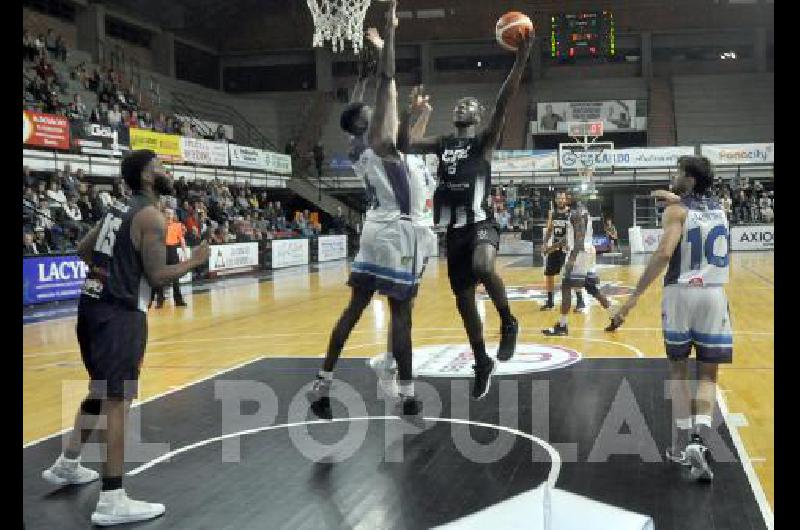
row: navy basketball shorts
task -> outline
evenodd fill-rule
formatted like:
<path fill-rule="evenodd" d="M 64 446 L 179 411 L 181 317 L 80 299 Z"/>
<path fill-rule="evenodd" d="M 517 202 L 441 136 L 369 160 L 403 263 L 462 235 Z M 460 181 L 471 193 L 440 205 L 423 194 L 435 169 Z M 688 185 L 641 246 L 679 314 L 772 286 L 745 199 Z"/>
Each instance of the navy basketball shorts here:
<path fill-rule="evenodd" d="M 138 396 L 138 382 L 147 340 L 147 326 L 146 313 L 119 305 L 98 301 L 88 301 L 82 297 L 78 310 L 77 335 L 83 362 L 90 377 L 89 390 L 90 398 L 103 399 L 107 398 L 132 400 Z"/>
<path fill-rule="evenodd" d="M 566 253 L 562 250 L 556 250 L 546 255 L 545 262 L 545 269 L 544 276 L 555 276 L 559 274 L 565 263 L 566 257 Z"/>
<path fill-rule="evenodd" d="M 490 244 L 499 250 L 499 232 L 496 222 L 492 220 L 485 220 L 458 228 L 448 228 L 446 234 L 446 244 L 448 276 L 453 293 L 458 293 L 477 285 L 478 279 L 472 268 L 474 250 L 481 244 Z"/>
<path fill-rule="evenodd" d="M 686 359 L 694 346 L 697 359 L 702 362 L 713 363 L 732 363 L 732 329 L 727 298 L 723 286 L 697 287 L 685 285 L 673 284 L 664 287 L 662 305 L 663 332 L 667 356 L 675 360 Z"/>

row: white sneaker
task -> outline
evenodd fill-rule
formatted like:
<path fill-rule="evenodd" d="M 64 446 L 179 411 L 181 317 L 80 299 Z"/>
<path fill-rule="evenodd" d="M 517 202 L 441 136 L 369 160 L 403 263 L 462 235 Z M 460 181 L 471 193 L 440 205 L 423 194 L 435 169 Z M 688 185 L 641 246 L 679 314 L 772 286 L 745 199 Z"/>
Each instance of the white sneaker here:
<path fill-rule="evenodd" d="M 163 504 L 139 501 L 128 498 L 124 488 L 110 491 L 101 491 L 97 506 L 90 519 L 94 525 L 107 526 L 147 520 L 157 517 L 165 513 L 165 508 Z"/>
<path fill-rule="evenodd" d="M 375 371 L 381 391 L 388 397 L 392 399 L 399 399 L 399 388 L 396 379 L 397 371 L 396 364 L 393 360 L 387 367 L 387 364 L 383 359 L 377 358 L 368 360 L 368 365 Z"/>
<path fill-rule="evenodd" d="M 693 479 L 705 482 L 712 482 L 714 475 L 711 465 L 711 458 L 710 451 L 701 443 L 692 443 L 686 447 L 686 457 L 691 466 L 690 475 Z"/>
<path fill-rule="evenodd" d="M 59 486 L 70 485 L 78 485 L 93 482 L 99 478 L 99 474 L 97 471 L 84 467 L 80 463 L 80 458 L 73 460 L 68 460 L 61 454 L 54 464 L 48 469 L 42 471 L 42 478 L 51 484 Z"/>

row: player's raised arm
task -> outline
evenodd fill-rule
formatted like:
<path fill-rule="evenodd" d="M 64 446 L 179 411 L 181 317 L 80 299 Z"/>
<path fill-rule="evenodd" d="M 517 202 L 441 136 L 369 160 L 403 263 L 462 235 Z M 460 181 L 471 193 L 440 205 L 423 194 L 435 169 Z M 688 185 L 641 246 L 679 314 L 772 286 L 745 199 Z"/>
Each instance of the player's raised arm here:
<path fill-rule="evenodd" d="M 663 233 L 659 246 L 650 258 L 645 270 L 639 280 L 633 293 L 615 315 L 615 319 L 623 319 L 636 304 L 639 298 L 656 278 L 660 275 L 667 266 L 682 236 L 683 224 L 686 218 L 686 209 L 682 206 L 675 203 L 666 208 L 663 218 Z"/>
<path fill-rule="evenodd" d="M 424 89 L 423 85 L 413 86 L 409 99 L 409 106 L 402 111 L 398 136 L 398 149 L 402 152 L 408 152 L 412 142 L 422 140 L 424 136 L 433 109 L 429 103 L 429 96 L 424 94 Z"/>
<path fill-rule="evenodd" d="M 132 232 L 138 232 L 138 240 L 144 271 L 151 286 L 156 287 L 163 286 L 183 276 L 192 269 L 202 264 L 209 258 L 209 248 L 206 242 L 195 248 L 190 258 L 186 261 L 172 265 L 166 265 L 165 221 L 163 216 L 153 207 L 147 207 L 137 214 L 132 225 Z"/>
<path fill-rule="evenodd" d="M 397 93 L 395 79 L 395 27 L 397 23 L 396 14 L 396 0 L 391 0 L 388 4 L 388 10 L 386 16 L 386 23 L 385 38 L 379 68 L 379 77 L 375 111 L 373 118 L 370 123 L 367 139 L 370 146 L 378 155 L 388 154 L 396 150 L 398 125 L 397 102 Z"/>
<path fill-rule="evenodd" d="M 515 62 L 510 73 L 501 88 L 488 126 L 484 133 L 484 151 L 488 157 L 494 149 L 499 139 L 499 136 L 503 126 L 509 102 L 516 93 L 527 65 L 534 33 L 530 32 L 527 37 L 521 40 L 517 50 Z"/>

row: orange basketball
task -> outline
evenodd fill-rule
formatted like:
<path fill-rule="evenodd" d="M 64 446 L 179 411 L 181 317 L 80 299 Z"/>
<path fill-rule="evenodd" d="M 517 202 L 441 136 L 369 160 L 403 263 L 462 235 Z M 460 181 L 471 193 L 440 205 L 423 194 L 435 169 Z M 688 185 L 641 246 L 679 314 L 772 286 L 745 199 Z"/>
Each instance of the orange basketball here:
<path fill-rule="evenodd" d="M 533 24 L 528 16 L 520 12 L 512 11 L 501 16 L 496 25 L 496 38 L 499 44 L 504 48 L 510 51 L 516 51 L 519 46 L 519 42 L 534 30 Z"/>

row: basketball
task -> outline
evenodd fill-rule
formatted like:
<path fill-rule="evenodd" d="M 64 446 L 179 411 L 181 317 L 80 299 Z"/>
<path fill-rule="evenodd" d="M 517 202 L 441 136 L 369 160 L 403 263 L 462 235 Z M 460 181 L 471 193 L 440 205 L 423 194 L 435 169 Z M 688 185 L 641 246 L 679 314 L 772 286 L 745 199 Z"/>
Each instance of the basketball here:
<path fill-rule="evenodd" d="M 528 36 L 534 29 L 533 23 L 528 16 L 520 12 L 513 11 L 507 13 L 500 17 L 496 24 L 496 38 L 498 43 L 504 48 L 510 51 L 517 51 L 520 40 Z"/>

